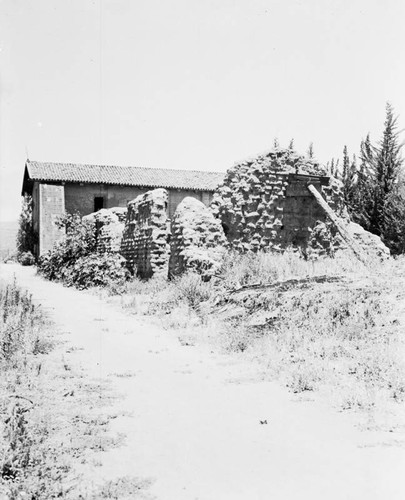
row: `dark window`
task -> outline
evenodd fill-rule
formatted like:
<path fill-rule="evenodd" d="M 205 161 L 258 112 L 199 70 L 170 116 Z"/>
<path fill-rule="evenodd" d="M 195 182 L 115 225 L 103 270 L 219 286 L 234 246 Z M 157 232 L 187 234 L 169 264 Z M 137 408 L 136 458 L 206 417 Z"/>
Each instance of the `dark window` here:
<path fill-rule="evenodd" d="M 94 200 L 94 212 L 96 212 L 103 208 L 104 208 L 104 198 L 102 197 L 95 197 Z"/>

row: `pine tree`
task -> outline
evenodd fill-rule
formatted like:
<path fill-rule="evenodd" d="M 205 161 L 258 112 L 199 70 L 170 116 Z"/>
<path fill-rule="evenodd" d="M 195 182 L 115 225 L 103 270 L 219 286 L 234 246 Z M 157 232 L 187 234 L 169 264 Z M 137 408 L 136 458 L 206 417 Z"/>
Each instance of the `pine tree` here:
<path fill-rule="evenodd" d="M 394 115 L 392 106 L 387 103 L 383 137 L 376 145 L 372 145 L 369 134 L 360 144 L 360 166 L 354 160 L 350 165 L 346 145 L 343 154 L 343 166 L 342 170 L 343 192 L 345 201 L 352 220 L 358 223 L 367 230 L 381 237 L 385 244 L 396 254 L 405 252 L 405 182 L 403 176 L 403 160 L 401 154 L 402 144 L 399 140 L 399 133 L 397 127 L 397 119 Z"/>
<path fill-rule="evenodd" d="M 350 173 L 350 161 L 347 147 L 345 144 L 343 151 L 343 162 L 342 167 L 341 178 L 343 185 L 343 194 L 345 202 L 350 207 L 350 193 L 352 189 L 352 179 Z"/>
<path fill-rule="evenodd" d="M 373 150 L 370 139 L 370 134 L 367 134 L 366 139 L 361 141 L 360 150 L 360 157 L 363 164 L 368 165 L 366 164 L 371 165 L 371 164 L 373 160 Z"/>
<path fill-rule="evenodd" d="M 399 143 L 397 127 L 397 119 L 394 115 L 392 106 L 387 102 L 386 109 L 386 117 L 384 127 L 383 137 L 377 146 L 372 147 L 371 169 L 372 169 L 375 182 L 374 191 L 374 208 L 370 223 L 372 232 L 377 234 L 383 236 L 387 223 L 389 224 L 390 214 L 391 207 L 387 204 L 390 197 L 394 193 L 403 162 L 401 154 L 402 143 Z"/>

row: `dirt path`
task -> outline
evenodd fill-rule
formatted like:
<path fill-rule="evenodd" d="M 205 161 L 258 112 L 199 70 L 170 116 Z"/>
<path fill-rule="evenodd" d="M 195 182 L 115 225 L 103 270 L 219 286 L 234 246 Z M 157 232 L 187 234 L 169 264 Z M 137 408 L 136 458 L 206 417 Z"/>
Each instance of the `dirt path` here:
<path fill-rule="evenodd" d="M 349 418 L 315 402 L 303 401 L 272 383 L 255 379 L 250 367 L 243 366 L 231 357 L 210 353 L 199 347 L 181 346 L 176 336 L 152 326 L 143 318 L 130 317 L 92 295 L 47 282 L 36 276 L 34 270 L 13 265 L 0 265 L 0 277 L 10 281 L 15 273 L 18 283 L 30 290 L 36 300 L 49 310 L 53 319 L 62 331 L 66 346 L 66 361 L 84 367 L 86 374 L 109 380 L 123 397 L 116 404 L 125 415 L 113 420 L 113 430 L 126 434 L 124 446 L 100 454 L 102 464 L 91 471 L 95 479 L 131 475 L 152 479 L 151 492 L 160 500 L 201 500 L 368 499 L 405 499 L 405 447 L 397 442 L 405 437 L 387 433 L 367 433 L 356 430 Z"/>

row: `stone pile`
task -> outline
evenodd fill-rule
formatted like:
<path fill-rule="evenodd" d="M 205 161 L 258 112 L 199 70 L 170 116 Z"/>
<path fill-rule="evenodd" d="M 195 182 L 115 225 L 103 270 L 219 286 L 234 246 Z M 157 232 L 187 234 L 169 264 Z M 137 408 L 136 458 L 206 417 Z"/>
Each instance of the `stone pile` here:
<path fill-rule="evenodd" d="M 214 217 L 210 209 L 205 206 L 202 202 L 190 197 L 186 197 L 179 205 L 172 219 L 170 245 L 169 276 L 173 277 L 182 274 L 188 269 L 196 271 L 206 278 L 213 276 L 220 266 L 227 247 L 227 242 L 220 221 Z"/>
<path fill-rule="evenodd" d="M 121 255 L 126 259 L 129 270 L 142 278 L 149 278 L 154 275 L 160 274 L 167 275 L 168 271 L 169 252 L 168 237 L 168 223 L 167 212 L 168 194 L 165 189 L 156 189 L 139 196 L 134 200 L 128 203 L 128 209 L 120 251 Z"/>

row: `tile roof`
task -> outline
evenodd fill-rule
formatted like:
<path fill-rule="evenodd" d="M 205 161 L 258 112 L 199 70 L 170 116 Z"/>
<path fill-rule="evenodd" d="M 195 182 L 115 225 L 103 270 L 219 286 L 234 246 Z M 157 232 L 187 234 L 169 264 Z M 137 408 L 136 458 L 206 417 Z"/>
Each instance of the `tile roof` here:
<path fill-rule="evenodd" d="M 27 161 L 26 166 L 29 180 L 41 181 L 106 184 L 149 187 L 154 188 L 168 188 L 204 191 L 213 191 L 223 180 L 225 173 L 215 172 L 193 171 L 138 167 L 125 167 L 106 165 L 97 165 Z"/>

